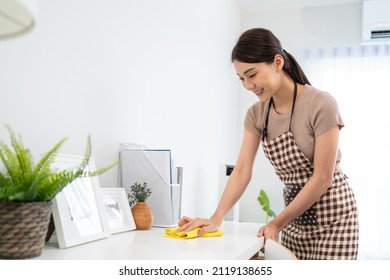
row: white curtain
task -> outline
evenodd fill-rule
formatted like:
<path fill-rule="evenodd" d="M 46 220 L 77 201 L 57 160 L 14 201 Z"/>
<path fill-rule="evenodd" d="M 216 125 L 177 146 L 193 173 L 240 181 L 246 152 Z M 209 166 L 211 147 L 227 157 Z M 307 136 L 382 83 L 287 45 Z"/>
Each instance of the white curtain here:
<path fill-rule="evenodd" d="M 312 85 L 316 87 L 327 91 L 337 99 L 345 125 L 340 134 L 340 147 L 342 154 L 341 166 L 348 177 L 357 199 L 360 219 L 360 230 L 359 259 L 390 259 L 390 119 L 390 45 L 367 45 L 354 47 L 323 49 L 317 49 L 305 50 L 301 56 L 301 64 Z"/>

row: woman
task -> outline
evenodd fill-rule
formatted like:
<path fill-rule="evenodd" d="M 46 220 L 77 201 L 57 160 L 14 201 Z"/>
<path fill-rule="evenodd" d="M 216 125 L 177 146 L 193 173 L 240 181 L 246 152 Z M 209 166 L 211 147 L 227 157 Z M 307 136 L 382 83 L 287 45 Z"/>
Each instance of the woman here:
<path fill-rule="evenodd" d="M 244 136 L 238 159 L 215 213 L 208 219 L 183 217 L 179 222 L 180 230 L 186 231 L 200 227 L 199 235 L 217 230 L 227 212 L 239 199 L 250 181 L 256 153 L 261 142 L 266 156 L 274 167 L 277 174 L 284 184 L 283 194 L 286 208 L 267 224 L 259 229 L 258 236 L 278 241 L 281 232 L 281 243 L 287 247 L 300 259 L 356 259 L 358 248 L 358 224 L 357 209 L 354 195 L 339 165 L 341 154 L 338 147 L 339 130 L 344 126 L 335 99 L 327 93 L 312 87 L 301 68 L 294 58 L 282 48 L 280 41 L 269 30 L 258 28 L 249 30 L 242 34 L 232 52 L 232 61 L 239 78 L 246 89 L 253 92 L 260 100 L 247 110 Z"/>

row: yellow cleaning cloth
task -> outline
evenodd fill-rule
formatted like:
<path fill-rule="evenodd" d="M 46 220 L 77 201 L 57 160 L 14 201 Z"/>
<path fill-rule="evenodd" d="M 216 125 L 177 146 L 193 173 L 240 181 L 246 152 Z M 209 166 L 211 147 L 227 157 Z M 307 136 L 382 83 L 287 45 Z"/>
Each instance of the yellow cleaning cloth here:
<path fill-rule="evenodd" d="M 184 239 L 189 239 L 198 237 L 198 232 L 200 229 L 201 228 L 197 228 L 191 231 L 187 232 L 177 232 L 175 231 L 179 228 L 177 227 L 175 228 L 167 228 L 165 234 L 164 233 L 163 237 L 175 238 Z M 206 233 L 199 237 L 214 237 L 223 235 L 224 232 L 221 230 L 216 230 L 218 231 Z"/>

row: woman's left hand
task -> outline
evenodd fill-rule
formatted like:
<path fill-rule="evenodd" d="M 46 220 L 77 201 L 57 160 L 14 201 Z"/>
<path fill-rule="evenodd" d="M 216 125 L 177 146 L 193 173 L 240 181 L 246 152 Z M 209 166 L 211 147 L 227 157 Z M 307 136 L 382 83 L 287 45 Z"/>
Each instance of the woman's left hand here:
<path fill-rule="evenodd" d="M 271 223 L 268 223 L 260 228 L 257 235 L 259 237 L 264 237 L 264 241 L 266 241 L 268 239 L 272 239 L 279 242 L 279 230 L 277 226 Z"/>

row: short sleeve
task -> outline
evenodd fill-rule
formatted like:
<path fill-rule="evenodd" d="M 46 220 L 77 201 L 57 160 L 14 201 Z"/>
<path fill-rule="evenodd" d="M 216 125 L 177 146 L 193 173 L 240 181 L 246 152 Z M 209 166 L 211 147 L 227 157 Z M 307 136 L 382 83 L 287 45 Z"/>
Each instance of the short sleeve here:
<path fill-rule="evenodd" d="M 338 125 L 340 129 L 344 127 L 344 123 L 340 114 L 337 102 L 332 96 L 326 93 L 323 93 L 316 96 L 313 100 L 312 108 L 314 109 L 312 116 L 311 125 L 312 125 L 315 137 L 316 137 L 326 132 L 330 129 Z"/>
<path fill-rule="evenodd" d="M 244 123 L 244 127 L 249 131 L 256 135 L 261 136 L 262 133 L 261 130 L 260 126 L 258 125 L 259 121 L 258 110 L 258 103 L 256 103 L 248 109 L 245 118 Z"/>

